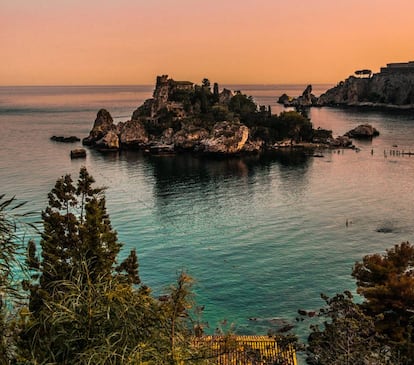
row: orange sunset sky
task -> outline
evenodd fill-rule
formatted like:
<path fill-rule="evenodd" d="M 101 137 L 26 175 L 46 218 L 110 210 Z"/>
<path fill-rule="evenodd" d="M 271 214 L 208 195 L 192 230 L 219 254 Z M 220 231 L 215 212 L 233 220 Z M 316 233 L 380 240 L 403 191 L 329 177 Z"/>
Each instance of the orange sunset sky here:
<path fill-rule="evenodd" d="M 359 68 L 368 68 L 375 72 L 387 63 L 414 60 L 414 0 L 310 0 L 131 0 L 0 0 L 0 85 L 109 84 L 153 84 L 156 75 L 167 73 L 173 78 L 200 82 L 205 77 L 220 83 L 335 83 L 347 77 Z"/>

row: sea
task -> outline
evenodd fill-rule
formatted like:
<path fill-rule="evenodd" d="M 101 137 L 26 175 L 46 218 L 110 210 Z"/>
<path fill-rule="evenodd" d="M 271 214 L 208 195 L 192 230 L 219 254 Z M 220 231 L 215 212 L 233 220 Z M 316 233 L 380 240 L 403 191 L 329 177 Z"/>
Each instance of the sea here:
<path fill-rule="evenodd" d="M 332 130 L 336 137 L 361 124 L 369 123 L 379 130 L 380 135 L 371 141 L 355 141 L 356 150 L 321 150 L 317 157 L 287 154 L 216 159 L 188 155 L 153 156 L 134 151 L 105 154 L 87 148 L 87 159 L 70 160 L 70 150 L 82 144 L 64 144 L 50 141 L 51 135 L 87 137 L 99 109 L 106 108 L 117 122 L 128 120 L 136 108 L 152 95 L 153 85 L 133 86 L 34 86 L 0 87 L 0 193 L 27 202 L 21 209 L 33 213 L 30 219 L 38 223 L 42 211 L 47 205 L 47 195 L 59 177 L 69 173 L 76 179 L 81 166 L 86 166 L 99 185 L 106 187 L 107 204 L 112 223 L 123 246 L 120 258 L 125 257 L 132 248 L 137 249 L 141 282 L 151 287 L 155 295 L 162 294 L 183 269 L 195 279 L 194 292 L 197 305 L 203 308 L 199 321 L 203 322 L 207 333 L 230 329 L 241 334 L 259 334 L 276 333 L 282 326 L 291 325 L 293 332 L 305 339 L 309 331 L 310 320 L 297 321 L 298 309 L 313 311 L 324 305 L 320 293 L 332 296 L 345 290 L 356 291 L 355 282 L 351 275 L 353 264 L 367 254 L 380 253 L 403 241 L 414 241 L 414 157 L 401 153 L 414 151 L 414 113 L 330 108 L 312 108 L 308 114 L 314 126 Z M 272 107 L 273 114 L 285 110 L 276 100 L 284 93 L 293 96 L 299 96 L 307 85 L 224 85 L 252 96 L 258 104 Z M 313 85 L 313 93 L 319 95 L 333 85 Z M 36 233 L 27 228 L 21 236 L 38 239 Z"/>

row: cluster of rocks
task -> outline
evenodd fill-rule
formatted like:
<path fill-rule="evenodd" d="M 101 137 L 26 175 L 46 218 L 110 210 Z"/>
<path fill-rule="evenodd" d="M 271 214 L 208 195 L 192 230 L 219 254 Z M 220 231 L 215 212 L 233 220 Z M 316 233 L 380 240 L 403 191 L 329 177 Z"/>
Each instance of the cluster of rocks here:
<path fill-rule="evenodd" d="M 180 129 L 176 131 L 172 128 L 165 129 L 159 137 L 155 138 L 148 133 L 142 120 L 132 120 L 115 125 L 109 112 L 102 108 L 98 113 L 92 129 L 88 137 L 83 139 L 83 144 L 104 151 L 124 149 L 147 149 L 155 151 L 188 150 L 207 153 L 228 154 L 232 154 L 247 150 L 252 151 L 252 144 L 248 143 L 249 133 L 249 129 L 244 125 L 240 123 L 232 121 L 225 121 L 217 123 L 213 126 L 212 131 L 189 122 L 183 123 Z"/>
<path fill-rule="evenodd" d="M 318 101 L 318 98 L 313 94 L 312 93 L 312 85 L 308 85 L 303 92 L 301 96 L 294 98 L 289 96 L 285 93 L 281 96 L 279 98 L 277 103 L 282 104 L 286 107 L 293 107 L 300 108 L 313 106 L 317 105 Z"/>

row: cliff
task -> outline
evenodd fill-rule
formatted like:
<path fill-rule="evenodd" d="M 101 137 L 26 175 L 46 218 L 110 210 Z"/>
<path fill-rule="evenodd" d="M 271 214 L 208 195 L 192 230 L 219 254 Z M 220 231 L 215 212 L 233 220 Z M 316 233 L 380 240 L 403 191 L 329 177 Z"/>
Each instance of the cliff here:
<path fill-rule="evenodd" d="M 351 76 L 334 87 L 328 90 L 320 96 L 316 103 L 319 106 L 365 106 L 380 107 L 399 108 L 403 109 L 414 108 L 414 63 L 410 62 L 405 64 L 389 64 L 386 68 L 382 68 L 380 73 L 375 74 L 369 77 L 359 77 Z"/>

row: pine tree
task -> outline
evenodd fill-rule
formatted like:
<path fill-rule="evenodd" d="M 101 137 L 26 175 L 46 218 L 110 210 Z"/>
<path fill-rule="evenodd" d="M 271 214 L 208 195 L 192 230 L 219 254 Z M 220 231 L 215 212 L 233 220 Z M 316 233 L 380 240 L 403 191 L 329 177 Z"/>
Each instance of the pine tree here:
<path fill-rule="evenodd" d="M 34 243 L 29 244 L 27 261 L 33 273 L 33 282 L 26 286 L 30 288 L 29 314 L 22 313 L 18 350 L 20 363 L 44 364 L 48 363 L 71 364 L 139 364 L 143 363 L 162 364 L 181 364 L 184 358 L 188 359 L 191 342 L 187 331 L 191 278 L 183 273 L 175 286 L 171 288 L 168 302 L 162 302 L 152 296 L 149 288 L 140 284 L 138 272 L 138 259 L 134 249 L 118 266 L 116 260 L 121 248 L 106 209 L 106 203 L 103 189 L 93 188 L 93 179 L 85 169 L 81 169 L 77 186 L 73 184 L 69 175 L 60 178 L 49 195 L 49 205 L 42 214 L 44 229 L 40 243 L 42 251 L 40 261 L 36 256 Z"/>
<path fill-rule="evenodd" d="M 31 313 L 22 332 L 20 348 L 30 348 L 32 357 L 39 361 L 61 362 L 86 348 L 89 338 L 98 336 L 100 318 L 103 312 L 109 315 L 114 302 L 109 303 L 107 298 L 113 296 L 115 292 L 132 293 L 132 285 L 140 282 L 138 274 L 138 262 L 135 251 L 131 252 L 126 261 L 122 263 L 120 272 L 115 272 L 117 256 L 122 246 L 118 241 L 117 234 L 112 228 L 105 202 L 104 189 L 92 187 L 94 181 L 85 168 L 81 168 L 76 187 L 68 174 L 58 180 L 49 195 L 49 205 L 42 214 L 43 230 L 40 243 L 41 251 L 41 259 L 37 260 L 34 243 L 29 243 L 27 261 L 33 273 L 33 281 L 26 286 L 30 289 L 29 309 Z M 61 335 L 75 336 L 70 346 Z M 116 326 L 112 324 L 107 330 L 116 330 Z M 100 308 L 96 313 L 91 303 Z"/>
<path fill-rule="evenodd" d="M 357 279 L 357 292 L 366 299 L 362 306 L 368 314 L 374 317 L 377 331 L 385 336 L 397 351 L 408 359 L 412 359 L 410 363 L 414 363 L 413 325 L 414 321 L 414 246 L 408 242 L 404 242 L 388 250 L 383 254 L 366 255 L 362 261 L 355 264 L 352 275 Z"/>
<path fill-rule="evenodd" d="M 14 351 L 15 347 L 13 342 L 14 338 L 13 333 L 14 332 L 12 319 L 15 314 L 10 312 L 11 307 L 15 300 L 19 298 L 19 292 L 14 279 L 13 274 L 16 268 L 23 269 L 19 260 L 19 252 L 21 249 L 21 244 L 16 236 L 17 218 L 13 211 L 21 207 L 25 203 L 15 204 L 15 198 L 4 199 L 5 195 L 3 193 L 0 197 L 0 364 L 9 364 L 14 355 Z"/>

